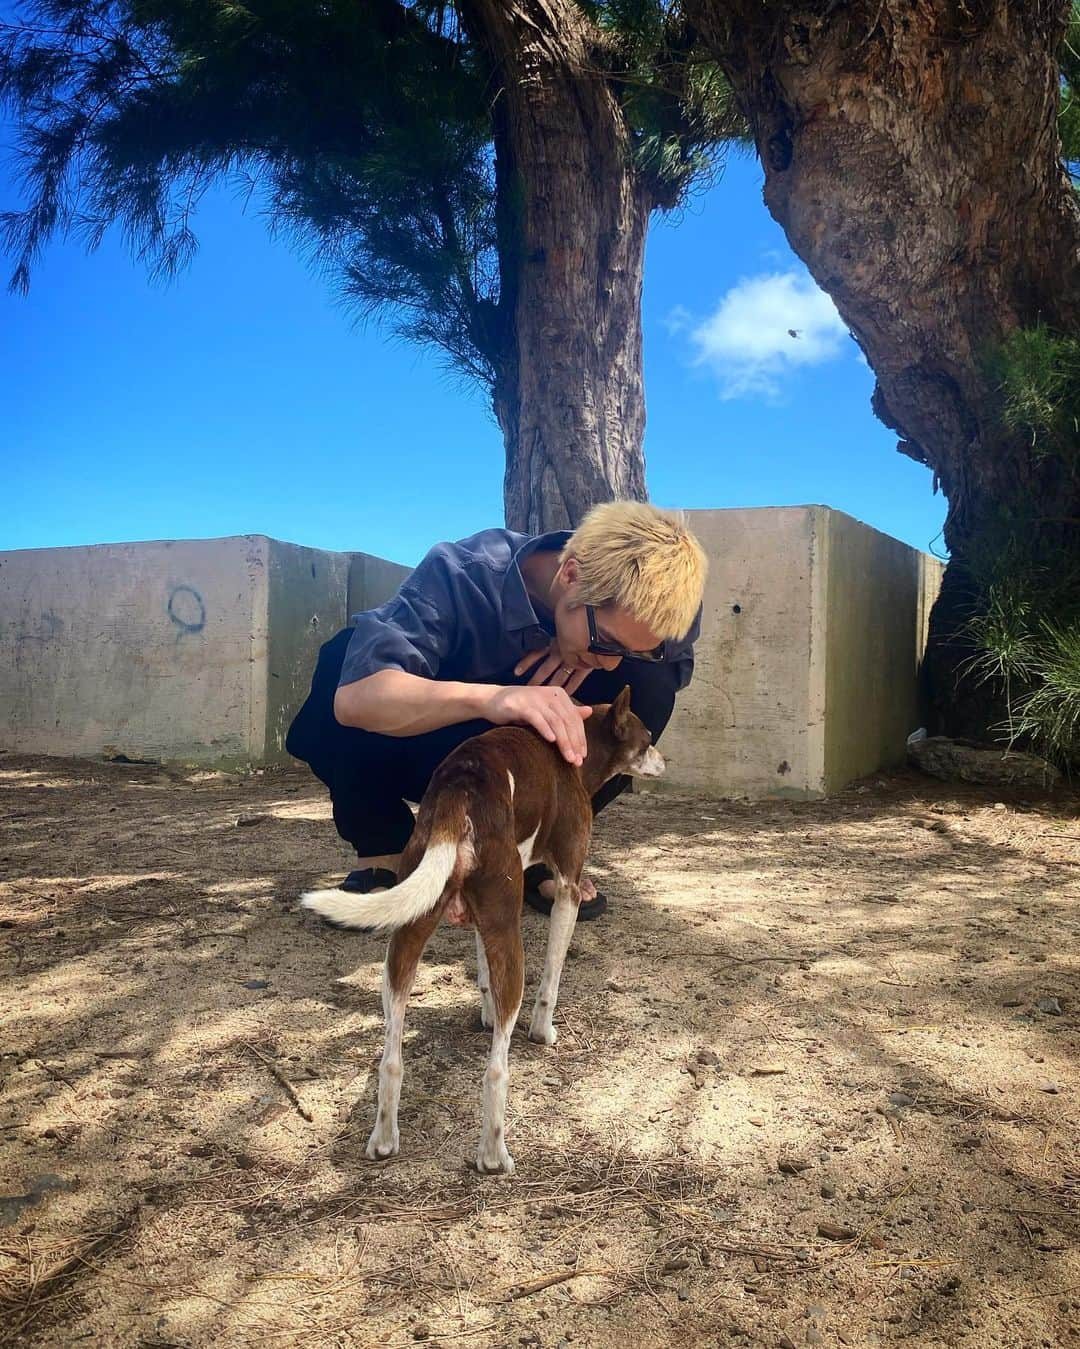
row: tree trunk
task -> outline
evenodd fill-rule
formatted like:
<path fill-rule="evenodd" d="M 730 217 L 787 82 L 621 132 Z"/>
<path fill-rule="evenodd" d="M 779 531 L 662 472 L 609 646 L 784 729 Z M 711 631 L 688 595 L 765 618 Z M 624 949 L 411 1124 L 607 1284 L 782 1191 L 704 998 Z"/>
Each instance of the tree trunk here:
<path fill-rule="evenodd" d="M 573 0 L 469 0 L 461 5 L 467 24 L 488 51 L 499 80 L 494 99 L 500 278 L 499 324 L 503 357 L 498 368 L 492 403 L 506 443 L 505 505 L 507 526 L 530 533 L 574 526 L 593 504 L 615 498 L 646 499 L 643 448 L 645 417 L 640 306 L 645 240 L 651 204 L 634 175 L 627 129 L 617 100 L 592 58 L 597 32 Z"/>
<path fill-rule="evenodd" d="M 765 202 L 818 283 L 830 294 L 877 376 L 873 410 L 900 435 L 899 450 L 930 468 L 950 503 L 944 537 L 953 559 L 932 618 L 931 672 L 941 728 L 952 734 L 984 734 L 1001 710 L 956 673 L 966 654 L 956 636 L 973 603 L 964 560 L 1010 527 L 1044 534 L 1046 547 L 1078 552 L 1080 501 L 1076 480 L 1058 460 L 1036 458 L 1026 437 L 1006 432 L 987 354 L 1009 331 L 1041 321 L 1062 332 L 1080 332 L 1080 218 L 1072 188 L 1059 160 L 1057 55 L 1069 9 L 1069 0 L 781 0 L 687 0 L 688 7 L 731 80 L 754 134 L 766 175 Z"/>

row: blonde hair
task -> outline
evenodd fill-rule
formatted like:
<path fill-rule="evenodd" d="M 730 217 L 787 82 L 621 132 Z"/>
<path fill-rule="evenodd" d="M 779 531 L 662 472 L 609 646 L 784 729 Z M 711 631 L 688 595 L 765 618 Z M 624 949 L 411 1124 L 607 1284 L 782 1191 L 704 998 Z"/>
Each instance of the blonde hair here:
<path fill-rule="evenodd" d="M 653 631 L 659 639 L 681 639 L 690 629 L 701 605 L 708 563 L 702 546 L 688 528 L 684 517 L 637 501 L 615 501 L 593 507 L 564 546 L 561 561 L 574 556 L 580 569 L 577 602 L 598 607 L 609 604 L 622 608 Z"/>

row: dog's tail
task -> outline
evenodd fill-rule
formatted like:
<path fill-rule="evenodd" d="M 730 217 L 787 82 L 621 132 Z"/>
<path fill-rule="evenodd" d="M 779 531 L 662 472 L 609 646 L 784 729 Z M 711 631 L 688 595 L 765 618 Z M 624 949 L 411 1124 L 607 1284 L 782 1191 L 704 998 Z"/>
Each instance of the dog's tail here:
<path fill-rule="evenodd" d="M 416 868 L 396 886 L 379 893 L 363 895 L 334 889 L 305 892 L 301 898 L 301 905 L 344 927 L 372 930 L 393 930 L 404 926 L 428 913 L 441 901 L 451 881 L 456 890 L 475 862 L 472 823 L 461 801 L 444 801 L 437 803 L 425 850 Z"/>

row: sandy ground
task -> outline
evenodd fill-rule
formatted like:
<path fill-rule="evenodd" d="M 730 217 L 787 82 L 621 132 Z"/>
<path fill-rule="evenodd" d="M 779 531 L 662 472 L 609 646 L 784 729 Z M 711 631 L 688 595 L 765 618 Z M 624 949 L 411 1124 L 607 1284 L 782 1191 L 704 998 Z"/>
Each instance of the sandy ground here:
<path fill-rule="evenodd" d="M 472 1172 L 487 1038 L 478 1025 L 472 936 L 442 927 L 426 953 L 406 1025 L 401 1156 L 378 1166 L 364 1161 L 381 1039 L 378 939 L 328 929 L 295 907 L 300 888 L 341 876 L 347 861 L 320 791 L 299 771 L 242 777 L 2 755 L 0 779 L 0 1342 L 39 1346 L 450 1345 L 1080 1345 L 1080 821 L 1077 797 L 1027 804 L 902 773 L 870 781 L 825 804 L 717 803 L 643 794 L 621 800 L 600 819 L 593 856 L 613 911 L 575 933 L 551 1050 L 514 1038 L 507 1136 L 519 1170 L 505 1181 Z M 539 972 L 546 919 L 525 916 L 531 993 Z"/>

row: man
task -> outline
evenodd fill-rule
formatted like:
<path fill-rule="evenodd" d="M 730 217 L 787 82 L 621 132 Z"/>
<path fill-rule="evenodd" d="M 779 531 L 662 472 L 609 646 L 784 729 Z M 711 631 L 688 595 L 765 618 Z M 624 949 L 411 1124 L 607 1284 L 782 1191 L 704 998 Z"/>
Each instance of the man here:
<path fill-rule="evenodd" d="M 435 545 L 388 603 L 362 614 L 320 650 L 311 691 L 287 734 L 287 750 L 309 764 L 331 793 L 335 826 L 361 859 L 341 888 L 365 893 L 394 884 L 396 866 L 414 825 L 407 801 L 419 802 L 435 768 L 455 746 L 496 724 L 530 725 L 575 765 L 584 759 L 586 705 L 612 701 L 625 684 L 631 687 L 631 707 L 658 739 L 670 717 L 676 692 L 690 681 L 706 567 L 704 551 L 679 517 L 638 502 L 612 502 L 594 508 L 575 532 L 558 531 L 530 538 L 504 529 L 486 530 L 465 540 Z M 526 872 L 526 902 L 550 913 L 551 883 L 542 866 Z M 579 919 L 595 918 L 606 909 L 606 899 L 584 878 Z M 630 778 L 617 776 L 593 798 L 594 813 L 626 788 Z"/>

